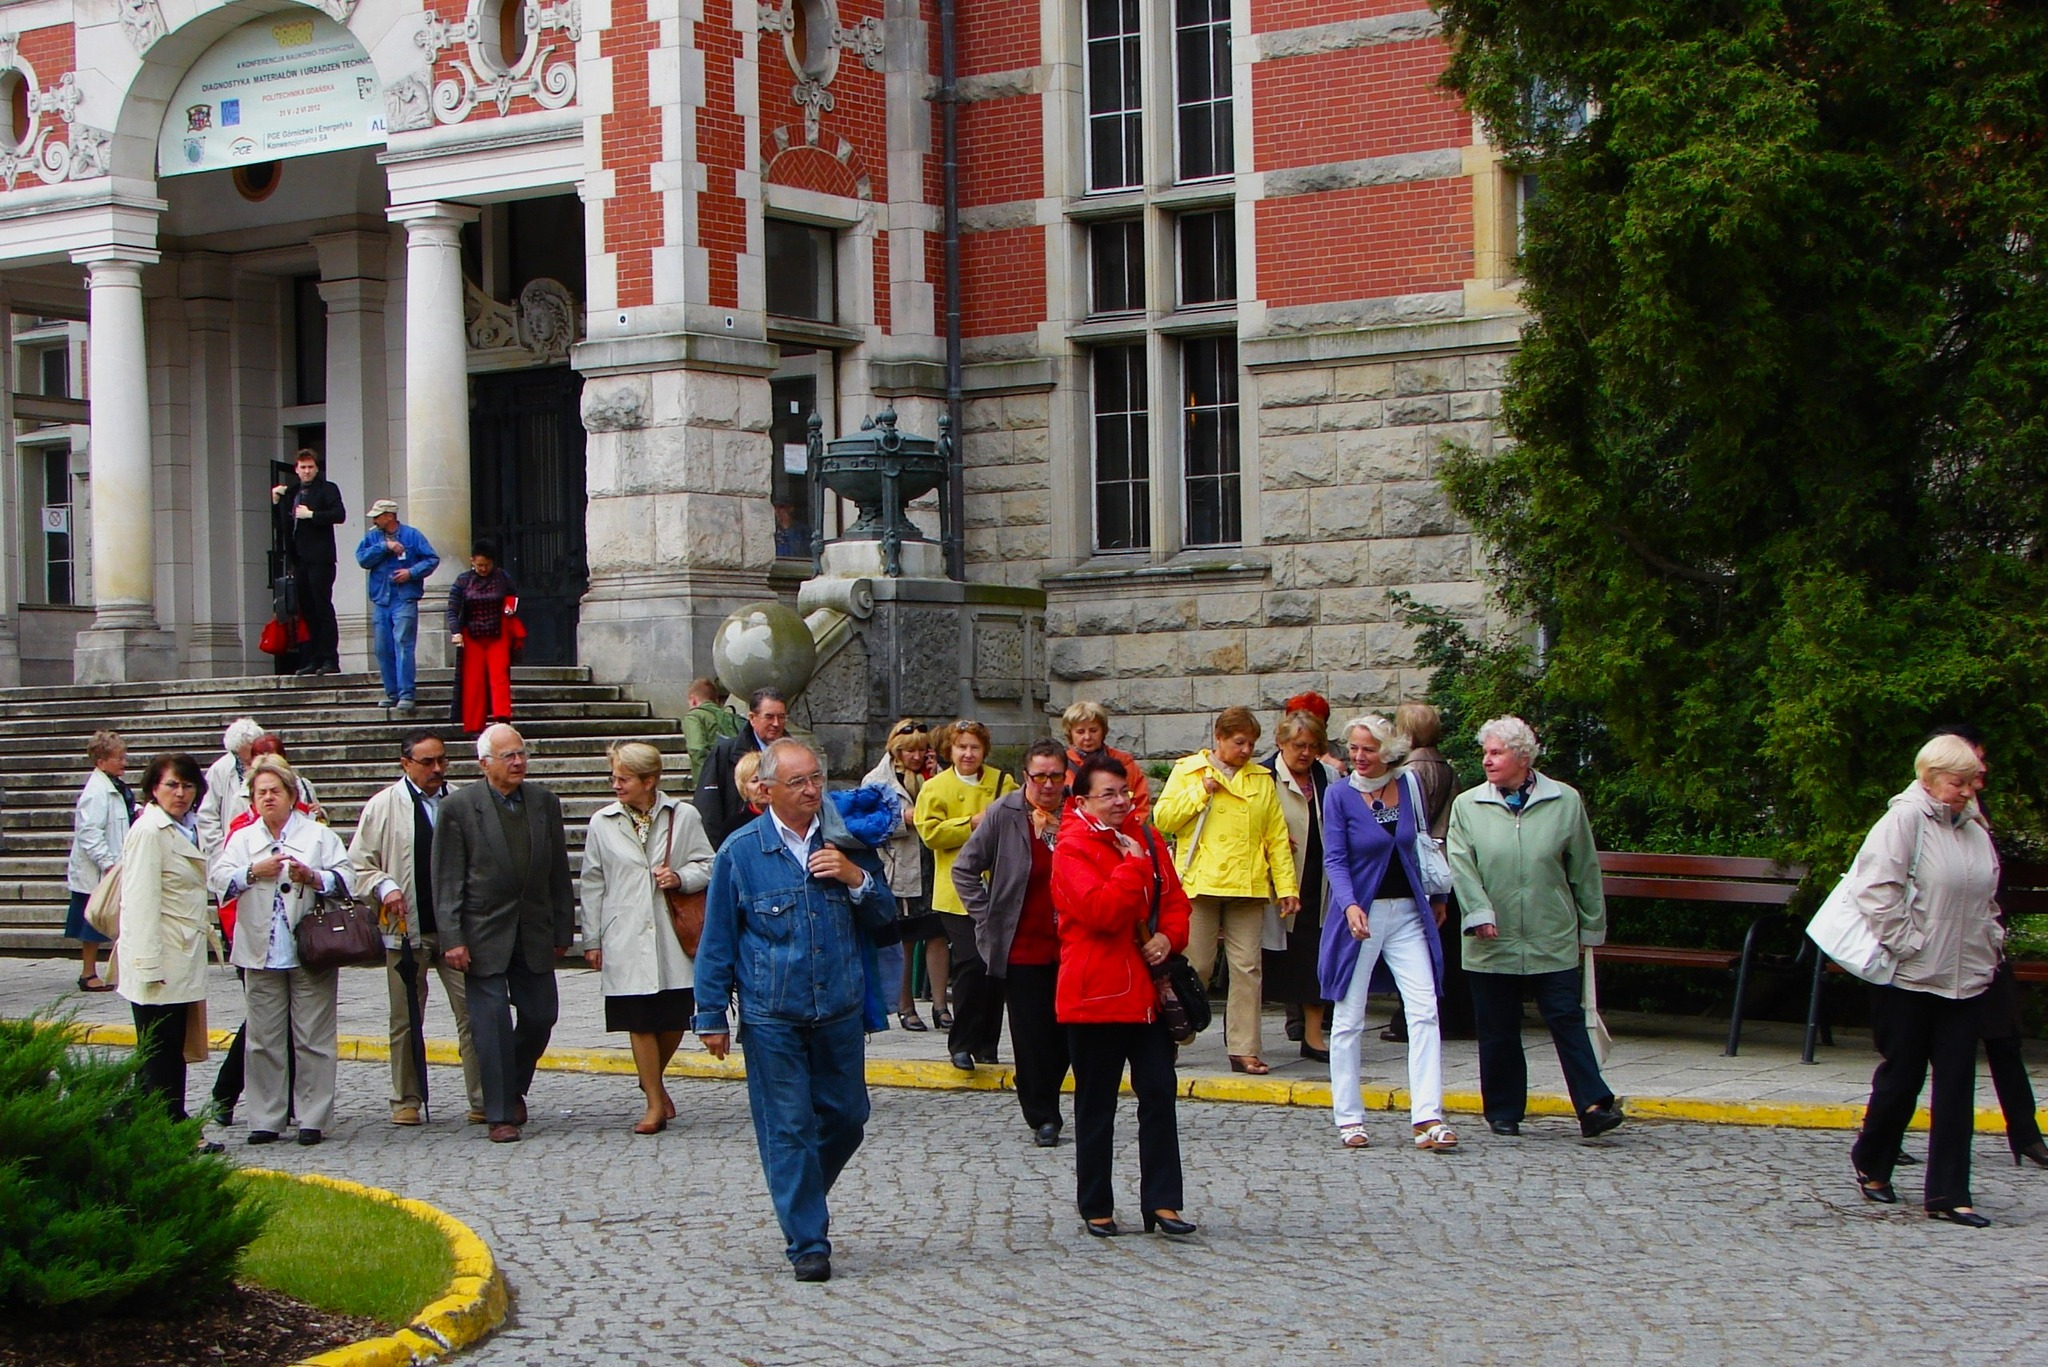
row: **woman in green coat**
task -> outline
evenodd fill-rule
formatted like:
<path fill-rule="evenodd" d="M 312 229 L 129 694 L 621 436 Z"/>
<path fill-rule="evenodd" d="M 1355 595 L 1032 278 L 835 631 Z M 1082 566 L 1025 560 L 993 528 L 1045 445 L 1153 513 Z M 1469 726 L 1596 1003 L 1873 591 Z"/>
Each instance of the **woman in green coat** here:
<path fill-rule="evenodd" d="M 1512 716 L 1487 721 L 1478 731 L 1486 782 L 1458 796 L 1452 805 L 1446 849 L 1462 914 L 1463 960 L 1471 985 L 1478 1040 L 1483 1111 L 1496 1135 L 1518 1135 L 1527 1100 L 1526 1061 L 1521 1041 L 1521 1003 L 1531 988 L 1556 1048 L 1584 1137 L 1592 1138 L 1622 1124 L 1623 1115 L 1602 1075 L 1585 1024 L 1579 961 L 1583 948 L 1605 942 L 1606 917 L 1595 843 L 1579 793 L 1533 768 L 1540 748 L 1532 728 Z"/>

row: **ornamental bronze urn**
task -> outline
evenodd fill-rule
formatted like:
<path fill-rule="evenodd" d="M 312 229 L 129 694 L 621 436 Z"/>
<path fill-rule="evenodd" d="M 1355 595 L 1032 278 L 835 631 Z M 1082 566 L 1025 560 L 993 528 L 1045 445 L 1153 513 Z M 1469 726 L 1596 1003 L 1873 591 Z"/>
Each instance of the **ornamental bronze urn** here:
<path fill-rule="evenodd" d="M 925 494 L 946 489 L 953 455 L 949 419 L 942 415 L 938 440 L 898 431 L 894 408 L 863 420 L 859 433 L 824 441 L 820 416 L 814 412 L 808 420 L 808 466 L 811 489 L 811 541 L 814 576 L 821 572 L 824 545 L 822 490 L 827 488 L 857 505 L 859 516 L 834 541 L 880 541 L 887 577 L 902 576 L 902 544 L 906 541 L 932 543 L 907 515 L 906 505 Z M 950 526 L 948 499 L 940 497 L 941 545 L 948 548 L 958 531 Z"/>

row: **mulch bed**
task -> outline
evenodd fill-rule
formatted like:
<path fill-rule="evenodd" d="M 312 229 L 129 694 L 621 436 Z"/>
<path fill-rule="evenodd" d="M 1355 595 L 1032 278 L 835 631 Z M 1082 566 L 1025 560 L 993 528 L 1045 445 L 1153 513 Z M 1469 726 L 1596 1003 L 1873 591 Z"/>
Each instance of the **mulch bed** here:
<path fill-rule="evenodd" d="M 374 1320 L 328 1313 L 286 1296 L 259 1288 L 237 1286 L 221 1301 L 178 1319 L 74 1316 L 76 1322 L 52 1329 L 34 1329 L 0 1320 L 0 1363 L 10 1367 L 271 1367 L 297 1362 L 341 1345 L 386 1334 L 390 1329 Z"/>

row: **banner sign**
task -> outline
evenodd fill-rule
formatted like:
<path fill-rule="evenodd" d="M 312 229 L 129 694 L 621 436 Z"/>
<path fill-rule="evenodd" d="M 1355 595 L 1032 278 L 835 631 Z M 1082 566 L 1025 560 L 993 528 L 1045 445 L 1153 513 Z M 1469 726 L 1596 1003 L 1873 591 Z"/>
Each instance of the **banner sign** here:
<path fill-rule="evenodd" d="M 299 10 L 247 23 L 216 42 L 187 73 L 172 100 L 159 136 L 158 176 L 174 176 L 386 143 L 385 108 L 379 79 L 368 53 L 348 31 L 323 14 Z"/>

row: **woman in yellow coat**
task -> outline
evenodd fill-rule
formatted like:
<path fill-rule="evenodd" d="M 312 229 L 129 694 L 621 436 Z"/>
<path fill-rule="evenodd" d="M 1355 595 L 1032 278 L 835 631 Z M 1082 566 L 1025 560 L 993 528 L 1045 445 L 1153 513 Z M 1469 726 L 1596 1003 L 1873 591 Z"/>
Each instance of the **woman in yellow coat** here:
<path fill-rule="evenodd" d="M 1288 829 L 1272 771 L 1251 761 L 1262 729 L 1250 708 L 1232 707 L 1221 712 L 1214 727 L 1214 746 L 1178 761 L 1151 811 L 1155 827 L 1176 841 L 1176 867 L 1193 906 L 1187 958 L 1205 982 L 1214 968 L 1220 928 L 1230 969 L 1226 1017 L 1226 1048 L 1233 1071 L 1262 1075 L 1270 1070 L 1261 1057 L 1262 935 L 1267 902 L 1276 900 L 1283 917 L 1299 911 L 1299 898 Z"/>
<path fill-rule="evenodd" d="M 991 740 L 987 728 L 977 720 L 959 720 L 946 729 L 945 752 L 952 766 L 922 784 L 913 816 L 918 835 L 933 853 L 935 868 L 931 902 L 933 910 L 942 914 L 949 944 L 954 1007 L 948 1030 L 948 1051 L 954 1066 L 972 1072 L 977 1062 L 994 1062 L 1001 1031 L 1002 1001 L 1000 983 L 989 979 L 975 942 L 973 922 L 952 883 L 951 871 L 960 851 L 993 801 L 1018 787 L 1008 774 L 984 766 Z M 935 1019 L 945 1005 L 935 999 Z"/>

